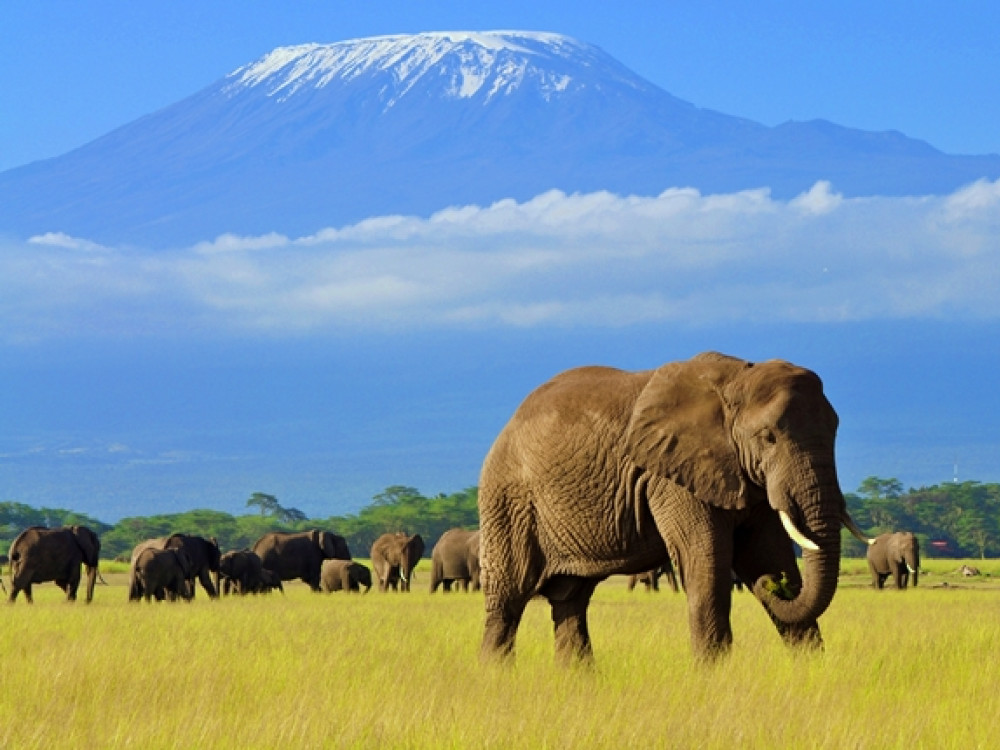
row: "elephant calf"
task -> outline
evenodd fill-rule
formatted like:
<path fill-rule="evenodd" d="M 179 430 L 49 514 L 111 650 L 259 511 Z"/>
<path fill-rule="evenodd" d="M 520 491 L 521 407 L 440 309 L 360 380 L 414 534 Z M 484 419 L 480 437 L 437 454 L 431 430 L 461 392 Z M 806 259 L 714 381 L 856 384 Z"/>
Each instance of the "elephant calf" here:
<path fill-rule="evenodd" d="M 266 593 L 276 588 L 283 592 L 283 587 L 280 579 L 274 572 L 263 568 L 261 558 L 251 550 L 244 549 L 227 552 L 221 556 L 219 566 L 222 592 L 226 594 L 232 593 L 240 595 Z"/>
<path fill-rule="evenodd" d="M 190 601 L 193 597 L 193 585 L 188 581 L 193 565 L 184 550 L 176 549 L 158 549 L 154 547 L 147 547 L 137 556 L 134 568 L 134 580 L 129 599 L 134 601 L 144 597 L 147 602 L 154 598 L 159 602 L 165 598 L 173 600 L 179 597 Z"/>
<path fill-rule="evenodd" d="M 372 585 L 372 578 L 370 569 L 362 564 L 349 560 L 332 559 L 323 561 L 321 572 L 321 587 L 324 592 L 344 591 L 353 592 L 359 592 L 361 587 L 364 586 L 364 593 L 368 593 Z"/>

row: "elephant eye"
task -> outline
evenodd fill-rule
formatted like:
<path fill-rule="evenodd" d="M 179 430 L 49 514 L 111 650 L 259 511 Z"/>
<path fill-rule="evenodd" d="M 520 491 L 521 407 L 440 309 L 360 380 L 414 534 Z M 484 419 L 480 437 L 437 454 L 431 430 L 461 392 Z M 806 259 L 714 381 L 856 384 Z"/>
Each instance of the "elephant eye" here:
<path fill-rule="evenodd" d="M 758 431 L 756 438 L 762 442 L 772 445 L 778 442 L 774 433 L 769 427 L 765 427 Z"/>

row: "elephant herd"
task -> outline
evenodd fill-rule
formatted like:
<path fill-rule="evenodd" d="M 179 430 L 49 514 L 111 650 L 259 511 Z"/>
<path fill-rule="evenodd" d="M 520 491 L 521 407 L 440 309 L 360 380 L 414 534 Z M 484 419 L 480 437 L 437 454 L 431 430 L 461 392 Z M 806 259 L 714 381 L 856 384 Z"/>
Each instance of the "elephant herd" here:
<path fill-rule="evenodd" d="M 591 365 L 562 372 L 530 393 L 502 429 L 484 459 L 479 481 L 480 532 L 474 537 L 445 533 L 432 553 L 432 588 L 483 584 L 485 620 L 480 650 L 483 659 L 510 658 L 525 606 L 536 596 L 549 601 L 558 661 L 591 661 L 592 649 L 587 618 L 591 594 L 607 576 L 641 574 L 671 563 L 686 594 L 691 648 L 698 658 L 713 659 L 729 651 L 733 638 L 730 620 L 734 580 L 744 581 L 788 646 L 816 649 L 823 645 L 818 620 L 833 600 L 838 585 L 843 527 L 867 544 L 874 586 L 880 589 L 890 574 L 902 588 L 912 572 L 916 586 L 919 561 L 914 537 L 868 538 L 850 517 L 836 472 L 834 445 L 839 420 L 816 373 L 783 360 L 756 362 L 708 352 L 639 372 Z M 243 559 L 242 573 L 225 574 L 235 591 L 246 594 L 274 587 L 274 582 L 299 578 L 316 590 L 352 589 L 365 583 L 363 570 L 340 563 L 352 559 L 342 538 L 324 531 L 266 534 L 252 548 L 261 565 Z M 144 596 L 192 596 L 194 579 L 214 595 L 200 547 L 171 536 L 135 559 L 134 589 Z M 380 590 L 409 591 L 424 545 L 419 536 L 389 534 L 372 544 L 371 561 Z M 50 547 L 64 557 L 62 564 L 39 568 L 33 578 L 20 575 L 11 596 L 32 581 L 54 580 L 75 596 L 81 562 L 96 569 L 96 548 L 84 534 L 61 529 Z M 213 541 L 207 569 L 218 572 L 222 557 Z M 270 582 L 259 576 L 264 569 L 274 574 Z"/>
<path fill-rule="evenodd" d="M 300 579 L 314 591 L 369 591 L 373 584 L 371 569 L 353 560 L 344 537 L 316 529 L 302 532 L 270 532 L 258 539 L 251 549 L 221 552 L 215 539 L 180 533 L 144 541 L 135 546 L 130 557 L 128 600 L 192 600 L 198 583 L 212 599 L 222 594 L 247 595 L 284 590 L 282 581 Z M 19 534 L 10 547 L 11 582 L 9 601 L 14 602 L 20 592 L 32 603 L 32 584 L 52 581 L 65 591 L 69 602 L 76 599 L 83 565 L 87 572 L 86 602 L 91 602 L 97 577 L 100 542 L 94 531 L 82 526 L 56 528 L 32 527 Z M 443 534 L 432 552 L 432 592 L 442 583 L 447 591 L 454 582 L 466 589 L 479 589 L 478 531 L 451 529 Z M 371 547 L 371 559 L 381 591 L 396 590 L 409 591 L 414 569 L 425 551 L 421 536 L 397 533 L 381 535 Z"/>

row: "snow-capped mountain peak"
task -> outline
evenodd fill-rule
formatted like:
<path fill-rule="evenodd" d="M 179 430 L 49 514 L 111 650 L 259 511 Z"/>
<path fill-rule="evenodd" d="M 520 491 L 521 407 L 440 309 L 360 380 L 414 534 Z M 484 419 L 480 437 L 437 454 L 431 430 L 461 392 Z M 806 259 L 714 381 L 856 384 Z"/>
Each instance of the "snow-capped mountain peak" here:
<path fill-rule="evenodd" d="M 489 32 L 432 32 L 410 35 L 391 35 L 351 40 L 330 44 L 308 44 L 277 48 L 260 59 L 231 73 L 227 92 L 233 93 L 250 88 L 263 87 L 268 96 L 284 101 L 306 87 L 323 88 L 335 81 L 351 81 L 365 76 L 388 75 L 386 103 L 390 106 L 422 80 L 434 79 L 448 98 L 471 98 L 481 93 L 486 101 L 499 94 L 511 92 L 530 80 L 546 95 L 565 90 L 573 80 L 572 70 L 581 57 L 596 59 L 604 55 L 596 48 L 558 34 L 534 32 L 493 31 Z M 635 82 L 619 73 L 619 80 L 635 87 Z"/>
<path fill-rule="evenodd" d="M 707 193 L 770 187 L 774 197 L 790 199 L 826 179 L 844 196 L 941 194 L 979 178 L 1000 176 L 1000 156 L 950 157 L 900 134 L 863 132 L 827 123 L 788 123 L 771 129 L 753 121 L 703 109 L 669 94 L 594 46 L 558 34 L 496 31 L 422 33 L 278 48 L 174 104 L 126 124 L 62 156 L 0 173 L 0 231 L 24 237 L 60 232 L 102 244 L 129 243 L 165 248 L 230 233 L 300 236 L 386 214 L 428 216 L 446 206 L 487 205 L 504 198 L 525 201 L 554 188 L 567 193 L 605 190 L 622 195 L 657 195 L 669 187 L 692 187 Z"/>

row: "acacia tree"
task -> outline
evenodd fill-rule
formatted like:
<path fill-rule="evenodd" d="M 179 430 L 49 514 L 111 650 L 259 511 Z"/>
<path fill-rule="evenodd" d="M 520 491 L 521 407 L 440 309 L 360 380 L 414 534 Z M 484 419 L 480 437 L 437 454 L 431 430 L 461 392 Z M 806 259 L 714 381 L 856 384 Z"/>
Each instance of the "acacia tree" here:
<path fill-rule="evenodd" d="M 266 493 L 254 492 L 247 501 L 246 506 L 259 508 L 261 516 L 269 516 L 284 524 L 292 524 L 307 520 L 306 514 L 294 507 L 285 508 L 281 505 L 275 496 Z"/>
<path fill-rule="evenodd" d="M 265 493 L 258 492 L 254 492 L 246 502 L 246 507 L 258 507 L 261 516 L 276 515 L 281 508 L 276 497 Z"/>

